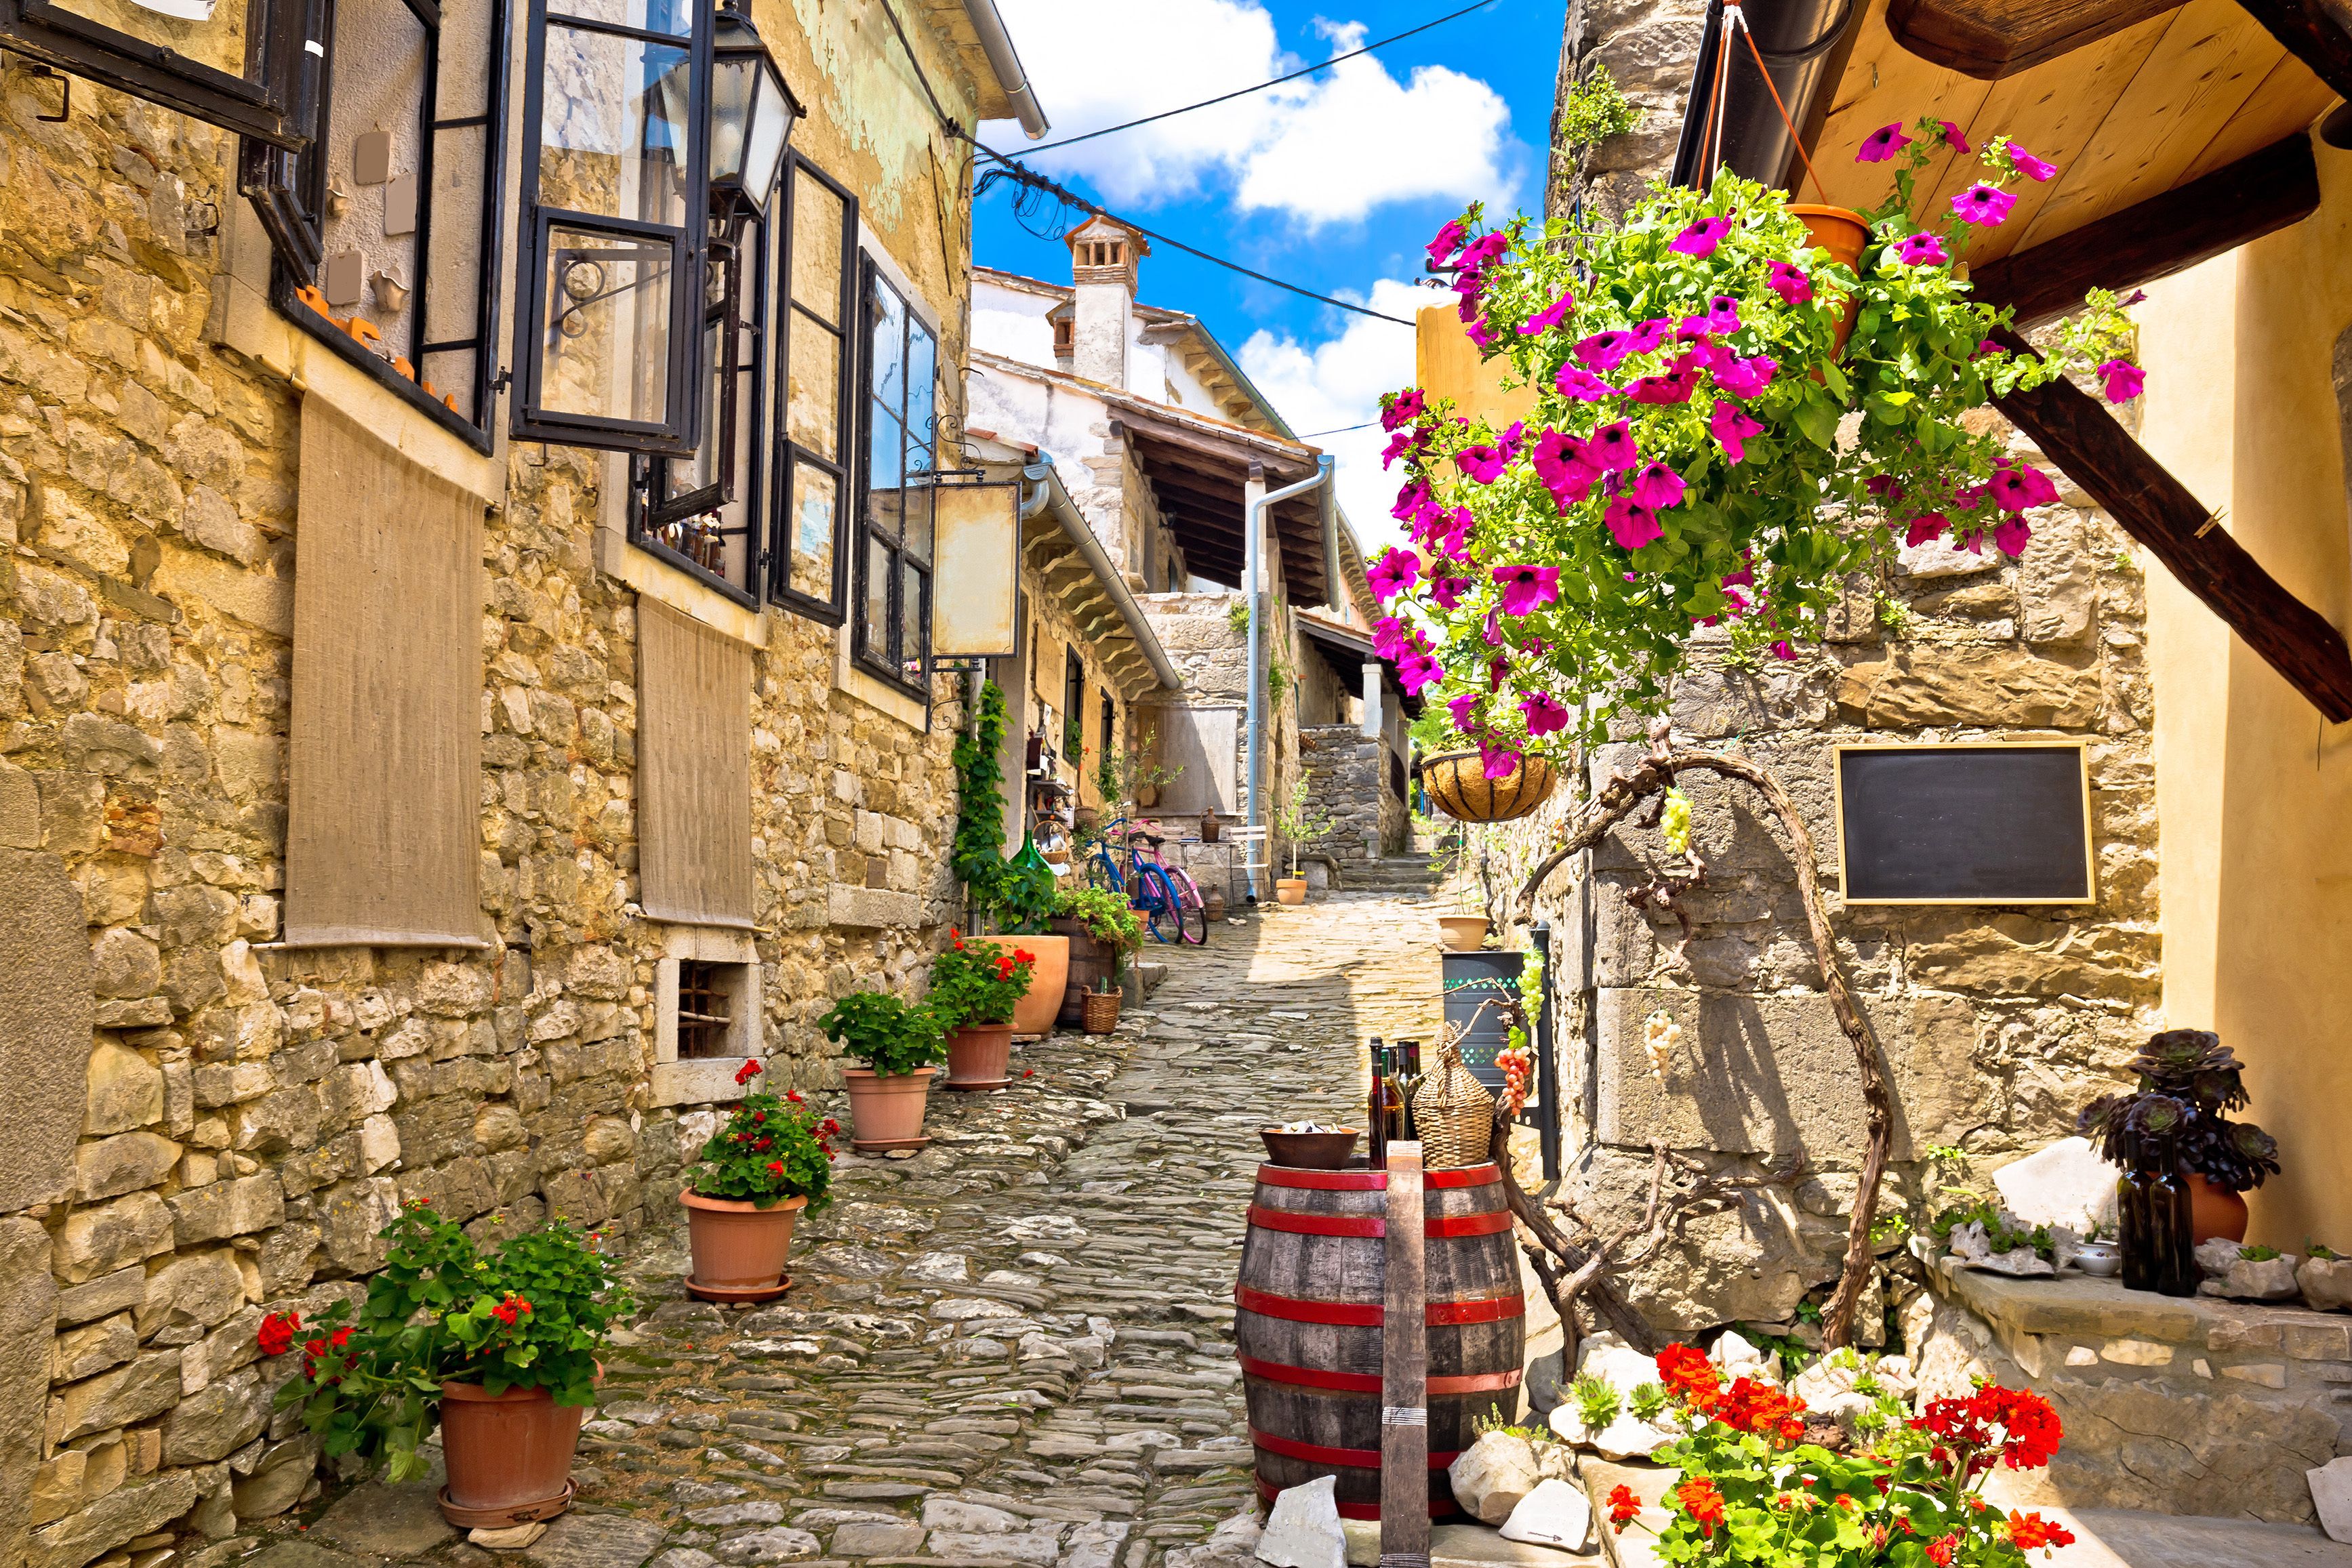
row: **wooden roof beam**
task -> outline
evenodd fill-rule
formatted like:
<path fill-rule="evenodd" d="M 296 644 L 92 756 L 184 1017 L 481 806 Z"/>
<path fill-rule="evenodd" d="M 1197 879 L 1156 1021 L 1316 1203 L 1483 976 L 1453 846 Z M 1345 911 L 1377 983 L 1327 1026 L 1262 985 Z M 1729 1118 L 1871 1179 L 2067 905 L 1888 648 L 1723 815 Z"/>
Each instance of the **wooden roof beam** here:
<path fill-rule="evenodd" d="M 1890 34 L 1910 53 L 1979 80 L 1994 81 L 2049 61 L 2178 7 L 2181 0 L 1890 0 L 1885 20 Z"/>
<path fill-rule="evenodd" d="M 2333 723 L 2352 722 L 2352 653 L 2336 627 L 2284 589 L 2227 532 L 2197 497 L 2131 437 L 2104 407 L 2062 378 L 2036 389 L 1997 399 L 1995 404 L 2157 559 Z M 2005 329 L 1996 335 L 2012 352 L 2032 352 L 2021 339 Z"/>
<path fill-rule="evenodd" d="M 2323 0 L 2239 0 L 2239 5 L 2336 93 L 2352 99 L 2352 25 L 2340 6 Z"/>
<path fill-rule="evenodd" d="M 2104 287 L 2121 291 L 2168 276 L 2300 221 L 2316 210 L 2321 194 L 2309 136 L 2299 131 L 2227 166 L 2058 237 L 1975 269 L 1972 281 L 1977 297 L 1992 305 L 2013 305 L 2020 327 L 2032 327 L 2077 309 L 2089 287 Z"/>

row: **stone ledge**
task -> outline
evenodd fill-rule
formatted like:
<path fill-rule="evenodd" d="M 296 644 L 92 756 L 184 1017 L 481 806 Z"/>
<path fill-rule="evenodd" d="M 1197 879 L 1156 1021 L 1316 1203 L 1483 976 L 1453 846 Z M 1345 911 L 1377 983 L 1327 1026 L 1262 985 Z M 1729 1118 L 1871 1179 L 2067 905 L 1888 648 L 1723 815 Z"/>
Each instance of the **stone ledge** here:
<path fill-rule="evenodd" d="M 2074 1275 L 2057 1279 L 2021 1279 L 1958 1267 L 1948 1258 L 1937 1261 L 1930 1284 L 1990 1323 L 2007 1339 L 2015 1334 L 2098 1340 L 2154 1342 L 2158 1345 L 2225 1353 L 2268 1350 L 2302 1361 L 2352 1361 L 2352 1317 L 2295 1306 L 2251 1303 L 2208 1297 L 2172 1298 L 2126 1290 L 2116 1280 Z"/>
<path fill-rule="evenodd" d="M 897 891 L 835 884 L 827 892 L 827 923 L 833 926 L 856 929 L 912 929 L 921 925 L 922 902 L 918 894 Z"/>

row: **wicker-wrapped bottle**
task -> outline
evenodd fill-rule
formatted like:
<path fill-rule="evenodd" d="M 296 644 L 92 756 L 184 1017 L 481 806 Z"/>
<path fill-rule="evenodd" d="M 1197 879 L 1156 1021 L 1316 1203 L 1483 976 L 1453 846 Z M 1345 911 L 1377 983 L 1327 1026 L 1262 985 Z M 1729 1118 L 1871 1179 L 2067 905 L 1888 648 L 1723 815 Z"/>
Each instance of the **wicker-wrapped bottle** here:
<path fill-rule="evenodd" d="M 1437 1064 L 1425 1077 L 1412 1100 L 1412 1116 L 1423 1147 L 1425 1167 L 1433 1170 L 1465 1166 L 1486 1162 L 1490 1153 L 1495 1098 L 1473 1075 L 1451 1040 L 1439 1044 Z"/>

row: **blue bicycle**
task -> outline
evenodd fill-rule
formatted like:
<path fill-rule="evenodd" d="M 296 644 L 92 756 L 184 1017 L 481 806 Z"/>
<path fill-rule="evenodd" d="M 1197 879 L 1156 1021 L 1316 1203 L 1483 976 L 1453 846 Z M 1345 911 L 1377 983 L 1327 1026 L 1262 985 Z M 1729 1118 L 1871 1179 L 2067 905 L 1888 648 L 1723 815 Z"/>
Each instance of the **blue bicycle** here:
<path fill-rule="evenodd" d="M 1089 886 L 1123 894 L 1140 915 L 1154 938 L 1162 943 L 1204 944 L 1208 936 L 1204 903 L 1187 873 L 1160 862 L 1159 850 L 1165 840 L 1122 817 L 1103 827 L 1087 866 L 1087 877 Z M 1123 839 L 1130 865 L 1123 871 L 1110 846 Z"/>

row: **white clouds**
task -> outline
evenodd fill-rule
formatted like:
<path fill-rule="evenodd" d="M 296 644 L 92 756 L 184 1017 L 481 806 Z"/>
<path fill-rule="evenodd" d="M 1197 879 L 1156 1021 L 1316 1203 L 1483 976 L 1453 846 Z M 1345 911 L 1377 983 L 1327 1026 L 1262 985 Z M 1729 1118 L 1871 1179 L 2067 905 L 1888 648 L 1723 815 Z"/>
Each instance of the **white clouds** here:
<path fill-rule="evenodd" d="M 1521 146 L 1510 137 L 1508 107 L 1486 83 L 1443 67 L 1417 67 L 1401 82 L 1376 56 L 1365 56 L 1301 80 L 1039 158 L 1048 169 L 1087 176 L 1113 204 L 1150 204 L 1192 196 L 1205 185 L 1229 186 L 1240 209 L 1285 211 L 1310 227 L 1361 219 L 1382 204 L 1436 197 L 1509 207 Z M 1058 140 L 1255 85 L 1308 63 L 1281 49 L 1269 12 L 1251 0 L 1003 0 L 1001 5 Z M 1318 23 L 1332 54 L 1361 45 L 1361 24 Z"/>
<path fill-rule="evenodd" d="M 1239 348 L 1240 365 L 1293 430 L 1336 457 L 1339 497 L 1360 538 L 1371 553 L 1402 538 L 1402 528 L 1388 516 L 1400 479 L 1394 470 L 1382 470 L 1379 455 L 1388 438 L 1377 425 L 1321 437 L 1314 434 L 1377 420 L 1381 393 L 1405 388 L 1415 379 L 1415 333 L 1392 322 L 1351 315 L 1339 336 L 1309 344 L 1259 329 Z M 1381 279 L 1364 303 L 1387 314 L 1412 319 L 1419 307 L 1452 298 L 1397 279 Z"/>

